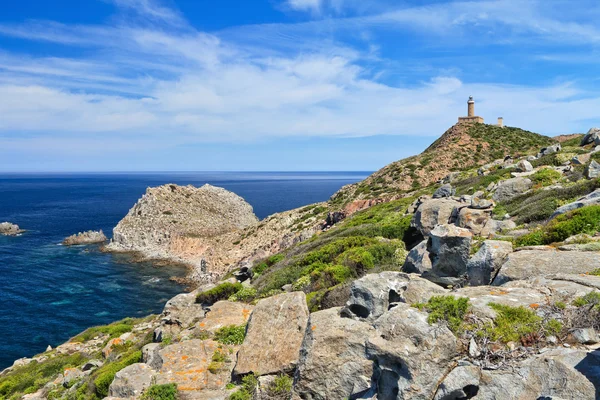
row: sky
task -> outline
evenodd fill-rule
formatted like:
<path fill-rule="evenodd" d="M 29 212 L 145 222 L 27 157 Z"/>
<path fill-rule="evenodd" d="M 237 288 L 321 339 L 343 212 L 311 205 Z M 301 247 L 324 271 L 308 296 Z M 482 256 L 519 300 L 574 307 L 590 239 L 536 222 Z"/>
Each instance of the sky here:
<path fill-rule="evenodd" d="M 3 2 L 0 13 L 0 171 L 286 171 L 335 170 L 370 171 L 421 151 L 466 113 L 468 95 L 476 97 L 476 113 L 492 124 L 501 115 L 506 124 L 548 135 L 583 132 L 600 124 L 600 4 L 597 0 L 490 0 L 484 1 L 396 0 L 22 0 Z"/>

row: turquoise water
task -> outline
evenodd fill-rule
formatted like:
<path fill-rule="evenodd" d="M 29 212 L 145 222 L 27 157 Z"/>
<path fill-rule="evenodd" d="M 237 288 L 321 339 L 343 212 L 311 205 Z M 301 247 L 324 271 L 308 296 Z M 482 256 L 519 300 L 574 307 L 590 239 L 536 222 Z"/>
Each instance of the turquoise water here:
<path fill-rule="evenodd" d="M 169 183 L 201 185 L 208 183 L 231 190 L 245 198 L 253 207 L 258 217 L 263 218 L 273 213 L 325 200 L 342 186 L 363 179 L 369 173 L 357 172 L 312 172 L 308 173 L 174 173 L 130 174 L 0 174 L 0 221 L 15 222 L 28 231 L 20 237 L 0 237 L 0 323 L 4 334 L 0 346 L 0 369 L 11 365 L 15 359 L 44 351 L 48 345 L 56 346 L 89 326 L 104 324 L 129 316 L 142 316 L 161 311 L 165 301 L 184 289 L 168 278 L 185 275 L 185 269 L 180 267 L 158 267 L 150 263 L 130 263 L 129 256 L 100 253 L 96 246 L 65 247 L 58 245 L 64 237 L 83 230 L 102 229 L 107 235 L 148 187 Z"/>

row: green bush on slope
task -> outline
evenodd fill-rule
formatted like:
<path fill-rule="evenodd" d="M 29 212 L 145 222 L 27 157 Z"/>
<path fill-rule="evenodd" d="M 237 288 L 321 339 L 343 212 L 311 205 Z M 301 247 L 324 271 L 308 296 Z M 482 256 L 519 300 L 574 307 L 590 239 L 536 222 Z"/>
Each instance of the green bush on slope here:
<path fill-rule="evenodd" d="M 516 239 L 517 246 L 538 245 L 546 245 L 563 241 L 569 237 L 582 233 L 589 234 L 594 234 L 600 231 L 600 206 L 588 206 L 573 211 L 566 214 L 560 215 L 541 228 Z"/>

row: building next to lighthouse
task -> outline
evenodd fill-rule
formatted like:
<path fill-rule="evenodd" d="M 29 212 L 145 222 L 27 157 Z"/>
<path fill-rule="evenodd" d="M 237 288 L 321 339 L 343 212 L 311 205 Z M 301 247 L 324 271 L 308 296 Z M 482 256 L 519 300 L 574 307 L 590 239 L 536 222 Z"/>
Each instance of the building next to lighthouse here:
<path fill-rule="evenodd" d="M 468 107 L 468 113 L 466 117 L 458 117 L 458 123 L 466 124 L 479 123 L 484 123 L 484 118 L 479 116 L 475 116 L 475 102 L 472 95 L 470 96 L 467 103 Z M 499 116 L 497 126 L 504 127 L 503 118 Z"/>

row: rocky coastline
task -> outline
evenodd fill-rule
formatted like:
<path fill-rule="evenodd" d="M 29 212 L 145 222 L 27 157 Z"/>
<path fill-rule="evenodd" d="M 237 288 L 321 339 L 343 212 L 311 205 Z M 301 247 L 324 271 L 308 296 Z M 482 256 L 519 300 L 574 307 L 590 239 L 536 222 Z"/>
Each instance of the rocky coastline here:
<path fill-rule="evenodd" d="M 113 251 L 139 251 L 146 256 L 184 261 L 193 266 L 190 275 L 198 287 L 168 301 L 160 315 L 91 328 L 66 343 L 29 359 L 20 360 L 0 374 L 0 397 L 30 399 L 229 399 L 233 400 L 368 399 L 600 399 L 600 181 L 595 174 L 597 130 L 556 140 L 524 131 L 478 124 L 451 128 L 423 154 L 386 167 L 363 182 L 340 190 L 330 201 L 274 215 L 258 222 L 249 205 L 233 193 L 209 186 L 198 188 L 167 185 L 149 189 L 117 227 L 108 248 Z M 456 143 L 475 149 L 480 144 L 479 159 L 429 182 L 425 174 L 429 167 L 452 166 L 463 157 Z M 502 141 L 501 151 L 492 147 Z"/>
<path fill-rule="evenodd" d="M 108 240 L 102 230 L 97 231 L 91 231 L 80 232 L 70 236 L 66 238 L 61 243 L 66 246 L 79 245 L 97 244 L 106 242 Z"/>
<path fill-rule="evenodd" d="M 21 234 L 26 231 L 22 229 L 17 225 L 9 222 L 4 222 L 0 223 L 0 235 L 9 236 L 16 236 Z"/>

